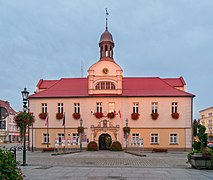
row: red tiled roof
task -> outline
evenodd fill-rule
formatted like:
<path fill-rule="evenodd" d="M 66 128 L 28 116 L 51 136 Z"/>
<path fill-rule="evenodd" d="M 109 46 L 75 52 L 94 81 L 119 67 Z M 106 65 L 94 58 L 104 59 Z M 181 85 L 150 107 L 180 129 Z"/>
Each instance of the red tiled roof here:
<path fill-rule="evenodd" d="M 162 78 L 162 80 L 163 80 L 169 84 L 170 85 L 174 87 L 182 87 L 187 84 L 185 82 L 183 78 L 184 77 L 179 77 L 181 78 Z"/>
<path fill-rule="evenodd" d="M 10 113 L 8 114 L 15 115 L 16 114 L 15 110 L 11 107 L 9 102 L 7 101 L 0 100 L 0 107 L 4 107 L 6 109 L 8 109 L 6 110 Z"/>
<path fill-rule="evenodd" d="M 171 96 L 175 97 L 180 96 L 195 96 L 191 94 L 180 90 L 179 90 L 175 88 L 169 83 L 165 79 L 162 79 L 158 77 L 133 78 L 129 77 L 124 77 L 123 80 L 123 94 L 121 95 L 109 94 L 95 94 L 91 96 L 98 96 L 136 96 L 141 97 L 162 96 Z M 55 80 L 55 84 L 54 84 L 45 90 L 39 92 L 30 96 L 29 98 L 55 97 L 81 97 L 90 96 L 92 95 L 88 95 L 88 79 L 86 78 L 63 78 L 59 80 Z"/>
<path fill-rule="evenodd" d="M 59 81 L 57 80 L 44 80 L 42 79 L 38 82 L 37 87 L 40 89 L 46 89 L 50 87 L 56 83 L 57 82 Z"/>

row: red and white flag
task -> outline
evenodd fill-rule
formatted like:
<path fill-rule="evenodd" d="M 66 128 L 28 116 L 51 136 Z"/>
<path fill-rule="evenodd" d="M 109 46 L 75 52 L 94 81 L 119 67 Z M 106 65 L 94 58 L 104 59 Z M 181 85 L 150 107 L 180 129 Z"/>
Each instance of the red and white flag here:
<path fill-rule="evenodd" d="M 119 112 L 118 112 L 121 119 L 121 113 L 119 109 Z"/>
<path fill-rule="evenodd" d="M 48 124 L 48 115 L 46 115 L 45 122 L 45 126 L 49 125 Z"/>

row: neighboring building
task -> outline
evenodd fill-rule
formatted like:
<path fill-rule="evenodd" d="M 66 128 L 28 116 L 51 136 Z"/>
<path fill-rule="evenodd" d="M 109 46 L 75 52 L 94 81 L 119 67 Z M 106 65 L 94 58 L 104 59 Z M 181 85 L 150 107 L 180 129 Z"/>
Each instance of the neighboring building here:
<path fill-rule="evenodd" d="M 19 131 L 15 122 L 14 118 L 16 114 L 16 113 L 12 107 L 11 107 L 9 102 L 7 101 L 0 100 L 0 142 L 4 142 L 7 141 L 11 142 L 15 142 L 19 141 Z"/>
<path fill-rule="evenodd" d="M 208 134 L 209 140 L 209 141 L 213 142 L 213 107 L 210 107 L 199 111 L 200 115 L 200 123 L 206 127 L 206 133 Z"/>
<path fill-rule="evenodd" d="M 100 59 L 91 66 L 88 70 L 88 76 L 85 78 L 62 78 L 58 80 L 45 80 L 41 79 L 38 83 L 36 92 L 29 97 L 29 102 L 30 110 L 34 115 L 36 119 L 30 134 L 33 138 L 33 147 L 38 149 L 46 147 L 48 143 L 50 147 L 54 147 L 56 141 L 62 142 L 64 137 L 71 140 L 71 144 L 75 144 L 78 138 L 77 127 L 81 125 L 74 113 L 79 113 L 83 121 L 83 126 L 85 130 L 83 137 L 83 146 L 85 147 L 88 141 L 95 141 L 99 144 L 99 149 L 106 149 L 106 137 L 111 137 L 112 141 L 119 141 L 125 147 L 125 141 L 123 129 L 127 124 L 131 129 L 128 139 L 128 147 L 138 147 L 138 139 L 143 139 L 143 144 L 145 149 L 160 148 L 166 148 L 172 150 L 187 150 L 191 149 L 192 139 L 192 129 L 193 95 L 186 92 L 186 84 L 183 78 L 135 77 L 123 77 L 123 70 L 116 62 L 113 57 L 114 49 L 114 40 L 107 27 L 105 31 L 101 36 L 99 44 L 100 50 Z M 65 113 L 65 134 L 64 131 L 63 120 L 57 120 L 63 117 L 56 118 L 56 113 Z M 40 118 L 42 113 L 48 113 L 48 129 L 45 123 L 45 120 Z M 103 112 L 103 117 L 100 116 Z"/>

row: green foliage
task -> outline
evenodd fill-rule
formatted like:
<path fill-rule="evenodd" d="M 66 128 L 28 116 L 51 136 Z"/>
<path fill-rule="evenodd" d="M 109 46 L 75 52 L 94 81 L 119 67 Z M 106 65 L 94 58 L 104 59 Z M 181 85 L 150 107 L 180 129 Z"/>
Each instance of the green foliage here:
<path fill-rule="evenodd" d="M 112 151 L 122 151 L 122 147 L 120 142 L 118 141 L 114 141 L 111 146 L 110 149 Z"/>
<path fill-rule="evenodd" d="M 87 146 L 87 151 L 97 151 L 98 150 L 97 143 L 94 141 L 90 141 Z"/>
<path fill-rule="evenodd" d="M 23 112 L 19 113 L 15 118 L 15 121 L 20 131 L 20 135 L 21 139 L 23 138 L 26 132 L 27 127 L 30 126 L 34 123 L 34 116 L 30 113 Z"/>
<path fill-rule="evenodd" d="M 0 148 L 0 180 L 22 180 L 22 174 L 20 168 L 18 166 L 18 161 L 17 163 L 12 153 L 11 152 L 4 149 Z"/>
<path fill-rule="evenodd" d="M 208 140 L 208 136 L 206 132 L 205 134 L 206 129 L 205 126 L 204 126 L 200 124 L 198 124 L 197 127 L 198 131 L 197 136 L 199 140 L 197 143 L 194 142 L 193 146 L 195 150 L 202 151 L 203 151 L 204 148 L 207 148 Z"/>

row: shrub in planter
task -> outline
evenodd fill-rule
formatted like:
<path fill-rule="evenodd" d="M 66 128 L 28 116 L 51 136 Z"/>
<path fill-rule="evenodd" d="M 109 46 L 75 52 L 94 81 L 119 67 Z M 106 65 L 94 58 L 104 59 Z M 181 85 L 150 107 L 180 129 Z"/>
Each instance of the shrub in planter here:
<path fill-rule="evenodd" d="M 156 120 L 158 117 L 159 115 L 156 111 L 155 113 L 151 113 L 151 116 L 153 120 Z"/>
<path fill-rule="evenodd" d="M 111 146 L 110 149 L 112 151 L 122 151 L 122 147 L 120 142 L 118 141 L 114 141 Z"/>
<path fill-rule="evenodd" d="M 81 116 L 80 113 L 73 113 L 73 118 L 76 119 L 80 119 Z"/>
<path fill-rule="evenodd" d="M 101 112 L 97 112 L 92 115 L 97 116 L 95 117 L 99 119 L 103 117 L 103 113 Z"/>
<path fill-rule="evenodd" d="M 131 117 L 133 120 L 137 120 L 138 119 L 140 114 L 138 113 L 133 113 L 132 112 Z"/>
<path fill-rule="evenodd" d="M 178 119 L 179 117 L 179 113 L 175 112 L 171 114 L 172 118 L 174 119 Z"/>
<path fill-rule="evenodd" d="M 94 141 L 90 141 L 87 146 L 87 151 L 97 151 L 98 149 L 97 143 Z"/>
<path fill-rule="evenodd" d="M 130 131 L 130 127 L 123 127 L 123 131 L 125 135 L 126 134 L 128 133 L 129 135 Z"/>
<path fill-rule="evenodd" d="M 113 112 L 109 112 L 107 115 L 108 118 L 113 119 L 115 117 L 115 113 Z"/>
<path fill-rule="evenodd" d="M 56 119 L 60 120 L 61 119 L 63 118 L 63 113 L 56 113 Z"/>
<path fill-rule="evenodd" d="M 79 126 L 77 130 L 78 132 L 78 134 L 82 134 L 84 131 L 84 127 L 80 126 Z"/>
<path fill-rule="evenodd" d="M 11 152 L 6 150 L 2 148 L 0 148 L 0 179 L 5 180 L 21 180 L 23 179 L 21 170 L 18 166 L 19 164 L 16 160 Z"/>
<path fill-rule="evenodd" d="M 54 151 L 54 148 L 48 147 L 50 148 L 43 148 L 43 152 L 50 152 Z"/>
<path fill-rule="evenodd" d="M 39 118 L 44 120 L 45 118 L 46 120 L 47 113 L 40 113 L 39 116 Z"/>

